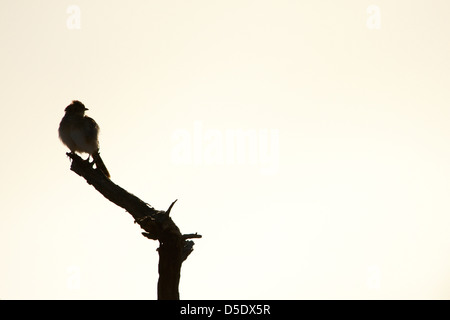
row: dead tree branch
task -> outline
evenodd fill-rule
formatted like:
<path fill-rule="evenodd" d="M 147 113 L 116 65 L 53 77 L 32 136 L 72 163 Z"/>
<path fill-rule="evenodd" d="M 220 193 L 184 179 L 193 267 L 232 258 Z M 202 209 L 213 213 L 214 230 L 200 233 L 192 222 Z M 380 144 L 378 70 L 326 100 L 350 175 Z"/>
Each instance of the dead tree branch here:
<path fill-rule="evenodd" d="M 135 222 L 139 224 L 141 228 L 145 230 L 142 234 L 146 237 L 153 240 L 158 240 L 161 246 L 158 248 L 159 260 L 158 300 L 179 300 L 179 293 L 178 289 L 182 262 L 186 259 L 193 250 L 194 243 L 188 239 L 202 237 L 196 233 L 183 235 L 170 217 L 170 212 L 177 200 L 172 203 L 166 211 L 155 210 L 153 207 L 114 183 L 100 171 L 93 168 L 93 164 L 72 153 L 66 153 L 73 160 L 70 169 L 82 177 L 108 200 L 121 207 L 131 214 Z"/>

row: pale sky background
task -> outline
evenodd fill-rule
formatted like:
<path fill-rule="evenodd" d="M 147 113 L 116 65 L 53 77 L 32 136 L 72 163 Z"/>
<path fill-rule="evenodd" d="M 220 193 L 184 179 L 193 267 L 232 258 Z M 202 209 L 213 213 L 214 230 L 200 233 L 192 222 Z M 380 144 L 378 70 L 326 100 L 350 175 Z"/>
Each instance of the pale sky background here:
<path fill-rule="evenodd" d="M 183 233 L 202 233 L 182 270 L 180 286 L 181 299 L 450 299 L 450 83 L 449 0 L 249 1 L 245 0 L 113 1 L 61 0 L 31 1 L 1 0 L 0 5 L 0 87 L 2 105 L 0 187 L 0 299 L 156 299 L 158 243 L 144 238 L 130 215 L 107 200 L 72 171 L 56 132 L 65 107 L 74 99 L 82 100 L 101 127 L 101 152 L 113 181 L 158 209 L 165 210 L 174 199 L 179 199 L 171 214 Z M 278 148 L 272 143 L 277 170 L 268 175 L 261 170 L 265 159 L 258 153 L 255 162 L 205 164 L 206 146 L 232 157 L 222 143 L 210 139 L 233 131 L 278 132 Z M 179 131 L 202 142 L 201 156 L 200 163 L 178 163 L 174 155 Z M 69 29 L 67 23 L 71 4 L 80 8 L 80 29 Z M 373 16 L 365 10 L 375 4 L 380 11 L 380 29 L 369 29 L 366 22 Z"/>

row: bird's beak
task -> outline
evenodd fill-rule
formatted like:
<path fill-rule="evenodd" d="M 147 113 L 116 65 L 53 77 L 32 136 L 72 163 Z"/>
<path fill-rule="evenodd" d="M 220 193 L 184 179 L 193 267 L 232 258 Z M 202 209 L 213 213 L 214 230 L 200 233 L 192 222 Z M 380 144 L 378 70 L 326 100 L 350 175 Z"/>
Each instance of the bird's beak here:
<path fill-rule="evenodd" d="M 88 110 L 89 110 L 89 109 L 85 107 L 85 111 Z"/>

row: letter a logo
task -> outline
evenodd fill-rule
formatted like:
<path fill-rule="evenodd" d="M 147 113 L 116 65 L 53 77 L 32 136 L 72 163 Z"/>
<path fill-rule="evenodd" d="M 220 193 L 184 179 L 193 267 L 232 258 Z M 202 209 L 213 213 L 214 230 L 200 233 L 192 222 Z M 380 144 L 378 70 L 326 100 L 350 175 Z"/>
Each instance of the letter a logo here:
<path fill-rule="evenodd" d="M 66 11 L 69 15 L 66 22 L 67 28 L 70 30 L 74 30 L 81 29 L 81 11 L 79 6 L 75 5 L 70 5 L 67 9 Z"/>
<path fill-rule="evenodd" d="M 381 14 L 379 6 L 375 5 L 370 5 L 367 9 L 366 11 L 369 16 L 367 20 L 366 25 L 369 30 L 377 30 L 381 29 Z"/>

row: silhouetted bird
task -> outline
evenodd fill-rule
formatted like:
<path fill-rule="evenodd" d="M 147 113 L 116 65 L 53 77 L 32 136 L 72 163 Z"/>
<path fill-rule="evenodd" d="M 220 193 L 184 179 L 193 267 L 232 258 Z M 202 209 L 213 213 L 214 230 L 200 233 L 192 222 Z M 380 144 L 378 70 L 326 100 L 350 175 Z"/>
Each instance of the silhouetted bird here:
<path fill-rule="evenodd" d="M 85 111 L 88 110 L 81 101 L 74 100 L 70 105 L 65 108 L 65 114 L 61 121 L 59 128 L 59 136 L 62 142 L 70 149 L 72 153 L 76 152 L 87 153 L 89 154 L 88 161 L 91 155 L 97 168 L 105 174 L 109 179 L 110 175 L 99 154 L 99 143 L 98 139 L 99 131 L 99 126 L 93 119 L 85 115 Z"/>

